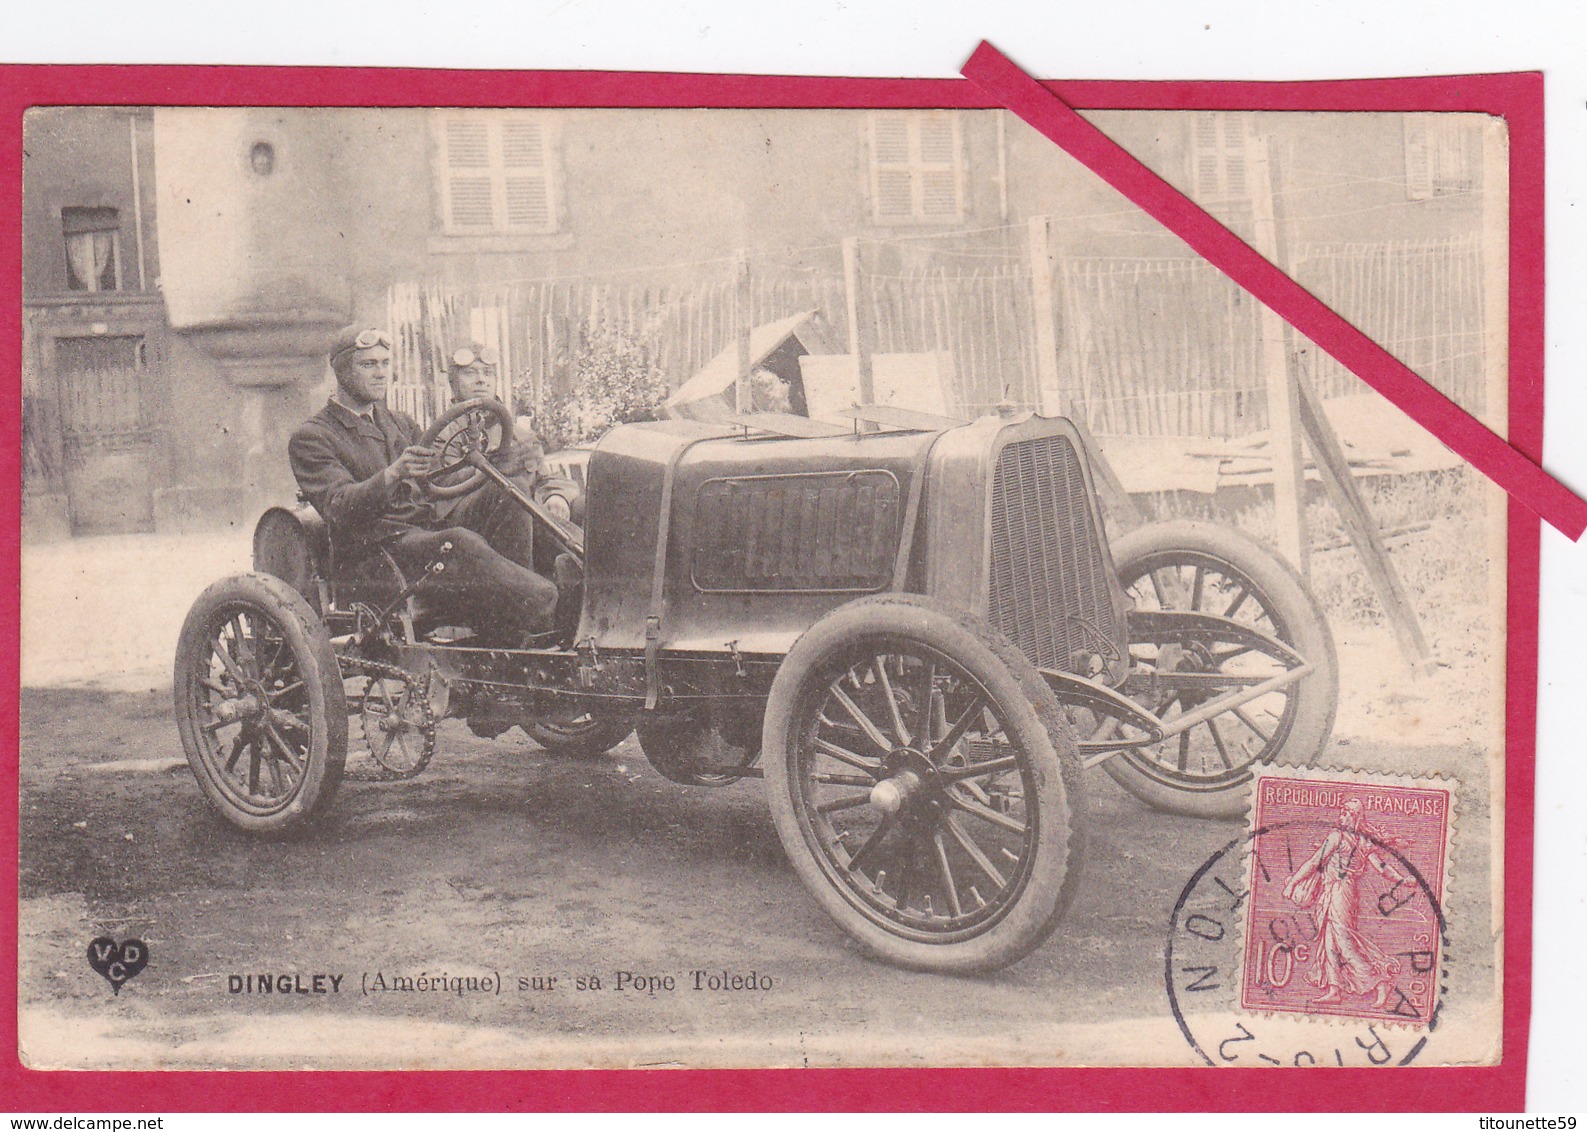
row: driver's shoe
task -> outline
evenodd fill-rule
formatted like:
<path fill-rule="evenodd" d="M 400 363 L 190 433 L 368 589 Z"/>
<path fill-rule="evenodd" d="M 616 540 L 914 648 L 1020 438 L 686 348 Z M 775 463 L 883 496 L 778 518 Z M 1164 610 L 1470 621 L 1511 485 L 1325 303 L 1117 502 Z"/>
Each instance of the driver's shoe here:
<path fill-rule="evenodd" d="M 564 552 L 558 555 L 554 563 L 554 580 L 558 589 L 558 599 L 554 616 L 555 628 L 561 639 L 570 643 L 577 630 L 581 613 L 583 576 L 583 569 L 572 555 Z"/>

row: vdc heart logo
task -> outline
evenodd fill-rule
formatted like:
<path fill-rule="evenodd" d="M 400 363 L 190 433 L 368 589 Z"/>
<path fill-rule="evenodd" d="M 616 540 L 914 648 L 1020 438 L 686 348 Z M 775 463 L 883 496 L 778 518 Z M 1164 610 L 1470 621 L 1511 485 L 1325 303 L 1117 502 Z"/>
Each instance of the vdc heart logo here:
<path fill-rule="evenodd" d="M 119 943 L 110 937 L 98 937 L 89 943 L 87 952 L 90 965 L 110 983 L 114 991 L 118 996 L 122 985 L 143 970 L 148 961 L 148 948 L 141 940 L 128 939 Z"/>

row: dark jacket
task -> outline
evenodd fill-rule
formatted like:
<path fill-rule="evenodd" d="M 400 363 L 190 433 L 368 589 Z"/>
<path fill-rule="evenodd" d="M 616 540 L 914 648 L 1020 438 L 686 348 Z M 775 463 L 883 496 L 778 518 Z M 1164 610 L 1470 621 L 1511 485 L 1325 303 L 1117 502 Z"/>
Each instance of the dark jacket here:
<path fill-rule="evenodd" d="M 412 482 L 385 483 L 382 472 L 408 447 L 417 443 L 421 430 L 412 418 L 376 403 L 371 421 L 332 401 L 296 430 L 289 443 L 289 460 L 298 486 L 340 539 L 366 543 L 385 542 L 415 527 L 430 528 L 438 515 Z"/>

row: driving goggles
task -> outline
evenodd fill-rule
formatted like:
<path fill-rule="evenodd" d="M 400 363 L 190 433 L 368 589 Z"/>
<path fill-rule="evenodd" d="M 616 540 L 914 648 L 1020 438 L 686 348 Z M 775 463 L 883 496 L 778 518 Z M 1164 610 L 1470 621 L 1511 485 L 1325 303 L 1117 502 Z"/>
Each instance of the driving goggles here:
<path fill-rule="evenodd" d="M 499 362 L 499 354 L 494 348 L 484 347 L 477 353 L 469 348 L 462 348 L 456 351 L 451 357 L 451 362 L 454 367 L 463 368 L 471 365 L 477 361 L 486 366 L 496 366 Z"/>
<path fill-rule="evenodd" d="M 382 330 L 371 328 L 360 331 L 353 339 L 350 345 L 345 345 L 331 356 L 333 362 L 346 354 L 356 350 L 369 349 L 379 346 L 391 349 L 394 344 L 391 335 Z"/>

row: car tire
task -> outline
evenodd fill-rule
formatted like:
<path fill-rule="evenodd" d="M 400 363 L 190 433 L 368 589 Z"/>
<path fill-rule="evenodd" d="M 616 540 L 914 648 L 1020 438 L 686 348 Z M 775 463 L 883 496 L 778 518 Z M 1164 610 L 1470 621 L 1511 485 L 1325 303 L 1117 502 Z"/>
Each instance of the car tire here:
<path fill-rule="evenodd" d="M 670 781 L 689 786 L 720 787 L 731 785 L 745 776 L 737 771 L 754 766 L 760 755 L 760 733 L 755 720 L 734 715 L 725 718 L 710 705 L 703 705 L 682 712 L 641 715 L 636 728 L 641 749 L 654 770 Z"/>
<path fill-rule="evenodd" d="M 326 813 L 341 782 L 346 759 L 348 715 L 339 664 L 323 624 L 297 592 L 280 579 L 264 574 L 242 574 L 209 585 L 190 609 L 178 640 L 174 670 L 175 715 L 184 751 L 200 786 L 215 809 L 234 826 L 254 834 L 287 834 L 309 826 Z"/>
<path fill-rule="evenodd" d="M 633 723 L 630 718 L 605 716 L 594 712 L 569 711 L 564 713 L 540 714 L 524 721 L 522 726 L 525 733 L 544 749 L 553 754 L 572 757 L 594 757 L 605 753 L 625 741 L 634 731 Z"/>
<path fill-rule="evenodd" d="M 919 595 L 881 595 L 850 602 L 818 620 L 792 647 L 772 684 L 763 733 L 767 795 L 777 831 L 798 876 L 819 905 L 867 952 L 892 964 L 925 971 L 965 974 L 996 970 L 1029 954 L 1053 931 L 1076 890 L 1084 848 L 1084 804 L 1077 747 L 1052 692 L 1020 650 L 980 620 Z"/>
<path fill-rule="evenodd" d="M 1144 526 L 1122 536 L 1111 548 L 1125 596 L 1138 606 L 1185 607 L 1221 615 L 1228 614 L 1279 639 L 1315 668 L 1293 686 L 1269 724 L 1227 712 L 1185 734 L 1205 745 L 1205 773 L 1186 770 L 1190 740 L 1171 739 L 1149 748 L 1122 751 L 1102 764 L 1110 776 L 1136 797 L 1162 811 L 1206 818 L 1233 819 L 1245 813 L 1250 782 L 1258 766 L 1271 763 L 1303 767 L 1312 765 L 1330 737 L 1338 701 L 1338 670 L 1334 644 L 1326 618 L 1296 572 L 1268 548 L 1236 530 L 1207 522 L 1177 521 Z M 1151 579 L 1154 573 L 1189 580 L 1190 592 L 1175 599 L 1158 592 Z M 1243 734 L 1248 744 L 1228 758 L 1230 740 Z M 1218 727 L 1220 719 L 1231 734 L 1223 736 Z"/>

